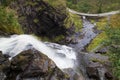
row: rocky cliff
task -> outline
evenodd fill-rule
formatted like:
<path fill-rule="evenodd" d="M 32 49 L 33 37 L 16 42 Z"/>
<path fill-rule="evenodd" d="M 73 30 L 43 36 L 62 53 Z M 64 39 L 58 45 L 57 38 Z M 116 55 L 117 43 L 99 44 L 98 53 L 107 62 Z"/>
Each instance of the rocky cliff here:
<path fill-rule="evenodd" d="M 69 76 L 61 71 L 55 64 L 52 60 L 51 60 L 45 55 L 38 51 L 34 49 L 30 49 L 22 52 L 18 55 L 13 58 L 9 61 L 7 58 L 7 55 L 3 55 L 1 51 L 0 54 L 0 72 L 1 70 L 0 75 L 0 80 L 34 80 L 32 79 L 37 80 L 69 80 Z M 3 76 L 7 75 L 6 76 L 6 77 Z"/>
<path fill-rule="evenodd" d="M 67 17 L 68 14 L 66 10 L 66 4 L 64 0 L 63 1 L 59 0 L 51 0 L 53 1 L 47 0 L 15 0 L 17 1 L 13 2 L 12 1 L 11 8 L 17 11 L 18 19 L 19 17 L 19 22 L 21 25 L 25 33 L 35 34 L 35 35 L 48 37 L 49 38 L 55 38 L 56 36 L 65 35 L 68 33 L 68 29 L 65 27 L 64 22 Z"/>

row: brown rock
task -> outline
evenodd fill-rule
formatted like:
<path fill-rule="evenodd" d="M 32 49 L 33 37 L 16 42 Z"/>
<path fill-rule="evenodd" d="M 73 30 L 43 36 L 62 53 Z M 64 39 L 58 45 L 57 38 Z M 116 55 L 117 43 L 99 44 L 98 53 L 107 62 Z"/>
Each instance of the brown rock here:
<path fill-rule="evenodd" d="M 88 76 L 91 78 L 99 78 L 99 77 L 98 73 L 97 68 L 93 67 L 88 67 L 86 68 Z"/>
<path fill-rule="evenodd" d="M 52 78 L 60 80 L 65 80 L 69 78 L 67 77 L 66 79 L 66 75 L 68 74 L 65 74 L 56 66 L 54 62 L 45 55 L 38 51 L 34 49 L 30 49 L 25 51 L 24 51 L 19 54 L 12 59 L 11 62 L 11 68 L 7 75 L 7 79 L 5 80 L 15 80 L 17 79 L 24 80 L 28 79 L 26 80 L 32 80 L 34 78 L 37 80 L 39 80 L 41 77 L 44 80 L 52 80 Z M 38 77 L 39 79 L 37 79 Z"/>
<path fill-rule="evenodd" d="M 106 72 L 105 75 L 105 77 L 109 80 L 113 80 L 113 76 L 110 72 Z"/>
<path fill-rule="evenodd" d="M 53 5 L 49 4 L 49 1 L 45 0 L 47 1 L 41 0 L 16 0 L 15 2 L 11 4 L 11 8 L 17 11 L 18 15 L 19 22 L 22 26 L 25 32 L 26 33 L 30 33 L 34 34 L 33 33 L 39 36 L 46 36 L 50 38 L 54 38 L 55 36 L 64 35 L 66 34 L 66 30 L 67 30 L 64 25 L 64 22 L 67 17 L 66 5 L 65 7 L 65 5 L 55 6 L 51 6 Z M 58 0 L 58 2 L 59 4 L 59 0 Z"/>

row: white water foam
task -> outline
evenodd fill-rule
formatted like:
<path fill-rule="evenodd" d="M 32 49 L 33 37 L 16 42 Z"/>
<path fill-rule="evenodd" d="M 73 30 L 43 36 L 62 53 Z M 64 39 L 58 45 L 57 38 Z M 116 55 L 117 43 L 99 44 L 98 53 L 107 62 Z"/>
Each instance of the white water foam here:
<path fill-rule="evenodd" d="M 73 49 L 64 45 L 61 45 L 53 43 L 44 43 L 36 39 L 34 36 L 30 35 L 15 35 L 17 36 L 12 36 L 9 38 L 0 38 L 0 51 L 2 51 L 4 55 L 5 54 L 9 54 L 7 55 L 11 56 L 11 58 L 15 56 L 21 52 L 25 50 L 29 49 L 29 45 L 30 45 L 34 48 L 46 55 L 55 62 L 57 66 L 61 69 L 69 68 L 73 68 L 75 64 L 76 56 L 75 52 L 72 50 Z"/>

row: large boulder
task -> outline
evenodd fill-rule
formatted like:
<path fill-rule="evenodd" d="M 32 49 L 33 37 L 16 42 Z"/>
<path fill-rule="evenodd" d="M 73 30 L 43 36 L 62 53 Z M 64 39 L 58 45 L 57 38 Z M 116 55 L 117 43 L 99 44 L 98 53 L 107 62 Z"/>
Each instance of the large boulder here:
<path fill-rule="evenodd" d="M 42 80 L 40 79 L 45 80 L 69 80 L 69 76 L 61 71 L 55 64 L 54 62 L 45 55 L 38 51 L 34 49 L 30 49 L 25 51 L 24 51 L 19 54 L 16 56 L 12 58 L 11 63 L 11 64 L 6 72 L 6 80 L 34 80 L 32 79 L 38 80 Z"/>
<path fill-rule="evenodd" d="M 66 35 L 67 31 L 66 27 L 64 26 L 64 22 L 67 17 L 68 13 L 67 13 L 65 0 L 61 1 L 62 0 L 55 0 L 51 1 L 47 0 L 14 0 L 16 1 L 11 4 L 11 8 L 17 11 L 17 15 L 18 15 L 19 22 L 22 26 L 26 34 L 27 33 L 33 33 L 39 36 L 43 36 L 51 38 L 53 38 L 57 36 L 64 35 Z"/>
<path fill-rule="evenodd" d="M 2 54 L 1 50 L 0 52 L 0 80 L 4 80 L 5 78 L 6 77 L 4 72 L 8 72 L 7 71 L 10 66 L 10 61 L 9 61 L 7 56 Z"/>
<path fill-rule="evenodd" d="M 110 60 L 109 62 L 109 57 L 108 56 L 104 56 L 100 54 L 90 53 L 84 53 L 80 52 L 78 55 L 78 59 L 79 63 L 78 63 L 83 74 L 87 79 L 87 80 L 91 79 L 96 80 L 113 80 L 113 75 L 110 73 L 112 73 L 110 69 L 111 65 Z"/>

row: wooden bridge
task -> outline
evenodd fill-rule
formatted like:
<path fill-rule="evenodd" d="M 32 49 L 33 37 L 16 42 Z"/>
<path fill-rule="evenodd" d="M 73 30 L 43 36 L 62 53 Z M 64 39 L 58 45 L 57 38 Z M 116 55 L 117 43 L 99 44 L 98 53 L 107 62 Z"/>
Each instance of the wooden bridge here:
<path fill-rule="evenodd" d="M 120 10 L 108 12 L 104 13 L 94 14 L 84 13 L 78 12 L 74 10 L 67 8 L 70 13 L 75 14 L 82 16 L 91 17 L 103 17 L 110 16 L 115 14 L 119 14 L 120 12 Z"/>

